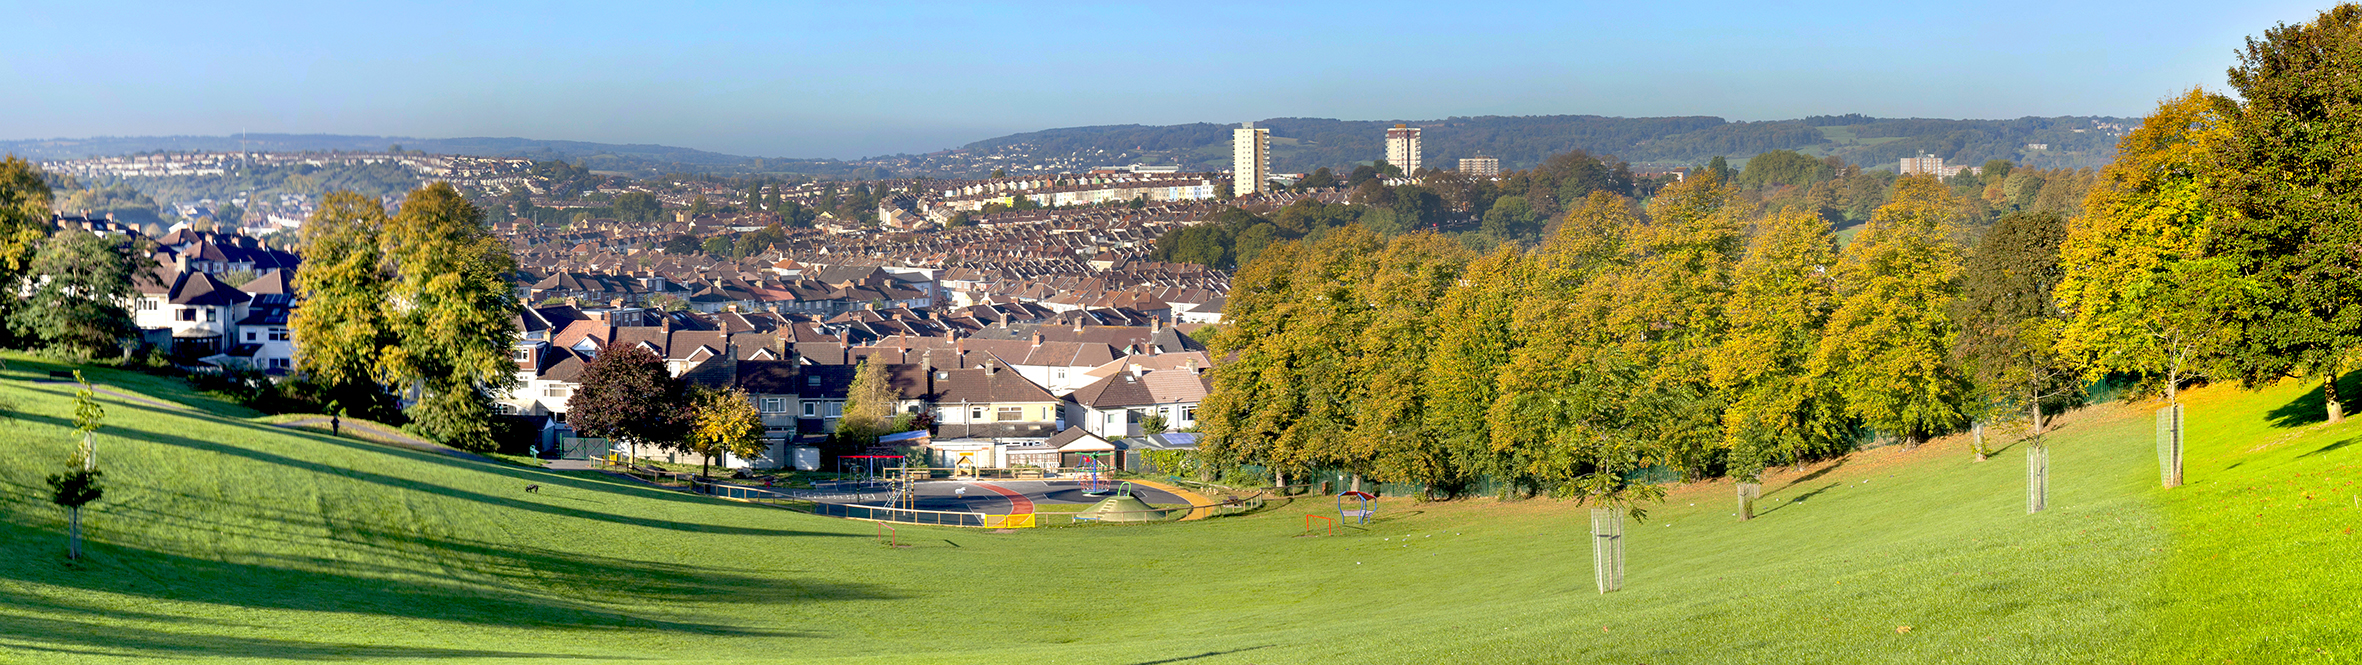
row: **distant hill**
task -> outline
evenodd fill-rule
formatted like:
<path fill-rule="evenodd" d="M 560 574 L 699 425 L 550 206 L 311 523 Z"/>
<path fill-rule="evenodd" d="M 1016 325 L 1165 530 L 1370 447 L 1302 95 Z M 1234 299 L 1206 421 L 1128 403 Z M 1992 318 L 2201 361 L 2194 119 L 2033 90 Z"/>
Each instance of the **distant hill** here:
<path fill-rule="evenodd" d="M 1768 122 L 1732 122 L 1714 117 L 1615 118 L 1598 116 L 1489 116 L 1406 121 L 1352 121 L 1311 118 L 1277 118 L 1255 123 L 1272 130 L 1274 170 L 1303 173 L 1321 167 L 1344 167 L 1382 157 L 1384 130 L 1398 122 L 1421 128 L 1425 165 L 1450 168 L 1461 158 L 1482 155 L 1500 158 L 1505 168 L 1533 167 L 1551 155 L 1577 149 L 1638 163 L 1693 164 L 1718 156 L 1741 159 L 1772 150 L 1795 150 L 1817 156 L 1834 154 L 1856 164 L 1893 169 L 1897 160 L 1926 152 L 1963 165 L 2001 159 L 2044 168 L 2098 167 L 2112 159 L 2117 138 L 2138 120 L 2098 116 L 1991 120 L 1883 119 L 1854 114 Z M 1007 167 L 1080 162 L 1177 164 L 1188 170 L 1228 170 L 1231 124 L 1195 123 L 1164 126 L 1123 125 L 1051 129 L 987 139 L 961 147 L 962 156 Z"/>
<path fill-rule="evenodd" d="M 689 172 L 751 173 L 769 171 L 831 175 L 850 174 L 862 168 L 836 160 L 788 159 L 765 159 L 653 144 L 609 144 L 574 141 L 484 137 L 432 139 L 398 137 L 316 134 L 243 134 L 232 136 L 109 137 L 0 141 L 0 153 L 10 153 L 34 160 L 60 160 L 161 151 L 238 151 L 293 152 L 320 151 L 379 152 L 393 146 L 439 154 L 560 160 L 586 165 L 595 170 L 642 174 Z"/>
<path fill-rule="evenodd" d="M 1315 118 L 1277 118 L 1256 122 L 1272 130 L 1275 171 L 1308 172 L 1320 167 L 1346 167 L 1383 157 L 1383 131 L 1397 122 L 1422 128 L 1425 164 L 1453 168 L 1461 157 L 1497 156 L 1508 169 L 1533 167 L 1551 155 L 1577 149 L 1641 164 L 1689 165 L 1721 155 L 1738 161 L 1770 150 L 1796 150 L 1813 156 L 1835 155 L 1865 167 L 1893 169 L 1898 159 L 1927 152 L 1957 164 L 1980 164 L 1996 158 L 2043 168 L 2099 167 L 2113 159 L 2116 140 L 2139 120 L 2093 116 L 1993 120 L 1890 119 L 1851 114 L 1782 121 L 1736 122 L 1709 116 L 1622 118 L 1582 115 L 1453 117 L 1440 120 L 1358 121 Z M 758 158 L 661 145 L 480 137 L 436 139 L 318 134 L 245 134 L 233 136 L 110 137 L 0 141 L 0 151 L 36 160 L 57 160 L 158 151 L 382 151 L 392 146 L 432 153 L 567 161 L 597 170 L 645 176 L 674 172 L 724 175 L 791 174 L 837 178 L 980 177 L 1000 168 L 1013 172 L 1076 171 L 1094 166 L 1139 163 L 1182 166 L 1189 171 L 1228 171 L 1232 124 L 1193 123 L 1167 126 L 1119 125 L 1058 128 L 978 140 L 954 150 L 853 160 Z"/>

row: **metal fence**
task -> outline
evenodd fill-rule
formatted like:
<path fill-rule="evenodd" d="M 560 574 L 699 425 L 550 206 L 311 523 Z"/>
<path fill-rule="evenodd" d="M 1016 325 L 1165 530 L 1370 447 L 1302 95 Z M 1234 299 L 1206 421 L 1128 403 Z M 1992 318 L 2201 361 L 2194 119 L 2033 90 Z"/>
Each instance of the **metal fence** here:
<path fill-rule="evenodd" d="M 998 525 L 1000 521 L 980 512 L 935 511 L 854 504 L 828 503 L 812 503 L 812 510 L 815 514 L 853 519 L 912 524 L 984 528 Z"/>

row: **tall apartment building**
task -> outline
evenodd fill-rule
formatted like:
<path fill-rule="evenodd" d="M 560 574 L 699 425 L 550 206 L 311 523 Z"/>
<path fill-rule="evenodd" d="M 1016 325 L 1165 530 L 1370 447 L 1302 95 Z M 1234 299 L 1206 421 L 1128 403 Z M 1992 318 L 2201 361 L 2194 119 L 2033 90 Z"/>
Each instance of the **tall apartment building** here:
<path fill-rule="evenodd" d="M 1233 194 L 1239 196 L 1262 191 L 1266 186 L 1271 174 L 1269 147 L 1269 129 L 1254 127 L 1254 123 L 1246 122 L 1234 130 L 1233 161 Z"/>
<path fill-rule="evenodd" d="M 1421 148 L 1420 129 L 1407 127 L 1403 124 L 1398 124 L 1387 130 L 1386 143 L 1387 152 L 1386 157 L 1387 162 L 1402 169 L 1405 176 L 1413 175 L 1421 166 Z"/>
<path fill-rule="evenodd" d="M 1945 175 L 1945 164 L 1942 158 L 1923 153 L 1916 157 L 1900 159 L 1899 172 L 1903 175 L 1926 174 Z"/>
<path fill-rule="evenodd" d="M 1458 171 L 1466 175 L 1477 177 L 1498 177 L 1500 170 L 1499 159 L 1490 157 L 1474 157 L 1459 159 Z"/>

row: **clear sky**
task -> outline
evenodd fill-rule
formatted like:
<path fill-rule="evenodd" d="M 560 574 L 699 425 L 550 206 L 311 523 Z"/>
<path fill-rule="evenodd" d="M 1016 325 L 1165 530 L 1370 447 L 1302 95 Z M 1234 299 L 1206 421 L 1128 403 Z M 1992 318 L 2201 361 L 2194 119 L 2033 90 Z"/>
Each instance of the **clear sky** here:
<path fill-rule="evenodd" d="M 2329 3 L 2265 0 L 2090 3 L 2058 1 L 1780 3 L 1776 2 L 1126 2 L 1001 4 L 577 2 L 291 3 L 185 2 L 122 4 L 94 1 L 9 3 L 0 69 L 0 139 L 265 132 L 441 137 L 498 136 L 673 145 L 762 157 L 853 157 L 936 150 L 1007 133 L 1073 125 L 1229 122 L 1267 118 L 1428 119 L 1459 115 L 1712 115 L 1751 121 L 1855 112 L 1885 117 L 2001 118 L 2034 115 L 2145 115 L 2157 100 L 2197 84 L 2219 89 L 2243 39 L 2278 23 L 2307 21 Z"/>

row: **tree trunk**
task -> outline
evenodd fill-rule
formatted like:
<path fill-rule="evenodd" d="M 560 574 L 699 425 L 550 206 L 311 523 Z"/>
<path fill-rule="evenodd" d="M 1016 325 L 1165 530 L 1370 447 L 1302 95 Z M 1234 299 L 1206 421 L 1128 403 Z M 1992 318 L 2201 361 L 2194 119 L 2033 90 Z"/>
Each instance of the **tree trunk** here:
<path fill-rule="evenodd" d="M 1989 455 L 1984 444 L 1984 425 L 1981 421 L 1972 425 L 1972 449 L 1977 463 L 1987 461 Z"/>
<path fill-rule="evenodd" d="M 2337 378 L 2336 370 L 2334 366 L 2329 376 L 2323 383 L 2323 393 L 2326 408 L 2327 422 L 2331 424 L 2337 424 L 2342 422 L 2342 404 L 2340 403 L 2336 384 Z"/>
<path fill-rule="evenodd" d="M 81 555 L 81 549 L 80 506 L 71 506 L 69 510 L 69 559 L 78 560 Z"/>
<path fill-rule="evenodd" d="M 1927 437 L 1923 432 L 1913 431 L 1904 436 L 1904 450 L 1907 451 L 1913 450 L 1925 442 Z"/>
<path fill-rule="evenodd" d="M 1286 485 L 1285 478 L 1285 471 L 1275 466 L 1271 468 L 1273 474 L 1275 487 L 1283 487 Z"/>
<path fill-rule="evenodd" d="M 1351 479 L 1351 490 L 1357 492 L 1361 491 L 1361 476 L 1357 473 L 1353 473 Z"/>

